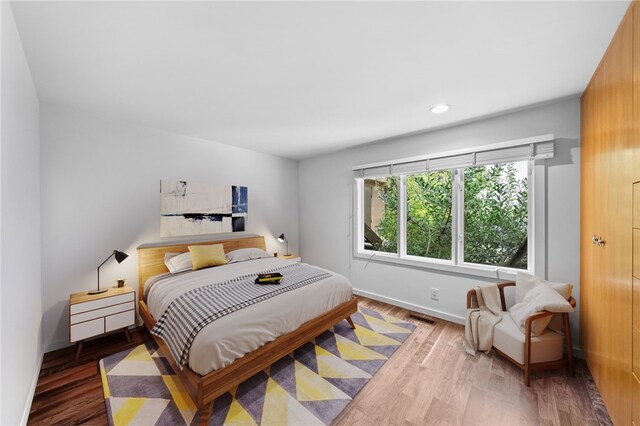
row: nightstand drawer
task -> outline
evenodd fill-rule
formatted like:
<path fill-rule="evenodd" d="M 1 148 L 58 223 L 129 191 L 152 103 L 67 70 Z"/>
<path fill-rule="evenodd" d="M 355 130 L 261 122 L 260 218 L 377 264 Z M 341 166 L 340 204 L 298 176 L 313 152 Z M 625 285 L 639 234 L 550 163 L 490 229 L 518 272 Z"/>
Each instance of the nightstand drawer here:
<path fill-rule="evenodd" d="M 72 325 L 70 328 L 70 341 L 75 342 L 81 340 L 104 333 L 104 318 L 99 318 L 94 320 Z"/>
<path fill-rule="evenodd" d="M 110 315 L 116 314 L 120 312 L 135 310 L 134 301 L 124 303 L 99 309 L 89 311 L 73 315 L 71 315 L 71 324 L 75 324 L 93 319 L 100 318 Z"/>
<path fill-rule="evenodd" d="M 75 314 L 97 309 L 106 307 L 130 301 L 134 301 L 135 295 L 134 291 L 129 293 L 114 296 L 106 297 L 86 302 L 74 304 L 70 305 L 70 312 L 72 315 Z"/>
<path fill-rule="evenodd" d="M 124 312 L 109 316 L 105 317 L 105 331 L 107 332 L 122 328 L 127 327 L 134 324 L 135 320 L 135 310 Z"/>

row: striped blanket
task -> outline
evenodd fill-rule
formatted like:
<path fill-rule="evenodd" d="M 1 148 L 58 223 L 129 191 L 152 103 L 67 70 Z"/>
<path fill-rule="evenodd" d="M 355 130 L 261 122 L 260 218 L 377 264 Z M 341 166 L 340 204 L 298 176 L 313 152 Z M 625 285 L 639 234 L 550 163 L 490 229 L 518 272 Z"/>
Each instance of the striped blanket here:
<path fill-rule="evenodd" d="M 197 334 L 207 325 L 216 320 L 241 309 L 286 292 L 299 288 L 331 276 L 328 272 L 305 264 L 295 263 L 286 266 L 268 270 L 262 273 L 281 272 L 284 277 L 281 283 L 277 285 L 261 285 L 255 283 L 256 274 L 245 275 L 220 283 L 212 284 L 188 291 L 175 299 L 168 307 L 151 330 L 151 333 L 163 339 L 180 367 L 187 365 L 190 348 Z"/>

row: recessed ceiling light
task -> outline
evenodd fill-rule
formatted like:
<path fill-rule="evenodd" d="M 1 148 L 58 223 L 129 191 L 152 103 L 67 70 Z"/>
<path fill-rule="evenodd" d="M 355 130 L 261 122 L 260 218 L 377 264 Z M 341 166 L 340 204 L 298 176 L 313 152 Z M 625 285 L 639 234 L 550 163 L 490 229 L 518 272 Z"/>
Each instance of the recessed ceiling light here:
<path fill-rule="evenodd" d="M 451 106 L 447 104 L 438 104 L 429 109 L 432 113 L 437 114 L 443 113 L 447 111 L 451 108 Z"/>

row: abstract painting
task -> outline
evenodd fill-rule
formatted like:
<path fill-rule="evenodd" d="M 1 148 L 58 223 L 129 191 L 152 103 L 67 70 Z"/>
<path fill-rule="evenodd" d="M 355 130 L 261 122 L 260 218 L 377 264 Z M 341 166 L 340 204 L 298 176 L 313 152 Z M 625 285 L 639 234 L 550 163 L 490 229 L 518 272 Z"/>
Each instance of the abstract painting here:
<path fill-rule="evenodd" d="M 245 231 L 248 209 L 248 187 L 188 181 L 160 180 L 161 208 L 161 237 L 167 237 Z"/>

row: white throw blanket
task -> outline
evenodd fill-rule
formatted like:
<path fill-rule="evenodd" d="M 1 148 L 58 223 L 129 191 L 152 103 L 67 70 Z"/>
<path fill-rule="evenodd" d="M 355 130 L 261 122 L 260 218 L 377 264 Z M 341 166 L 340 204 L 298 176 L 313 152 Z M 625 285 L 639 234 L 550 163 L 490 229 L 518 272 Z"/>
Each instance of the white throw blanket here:
<path fill-rule="evenodd" d="M 493 342 L 494 327 L 502 320 L 502 311 L 499 291 L 496 284 L 490 284 L 475 289 L 478 303 L 478 308 L 473 308 L 467 309 L 465 324 L 465 338 L 463 342 L 463 347 L 468 354 L 475 355 L 477 351 L 487 352 L 491 349 Z"/>

